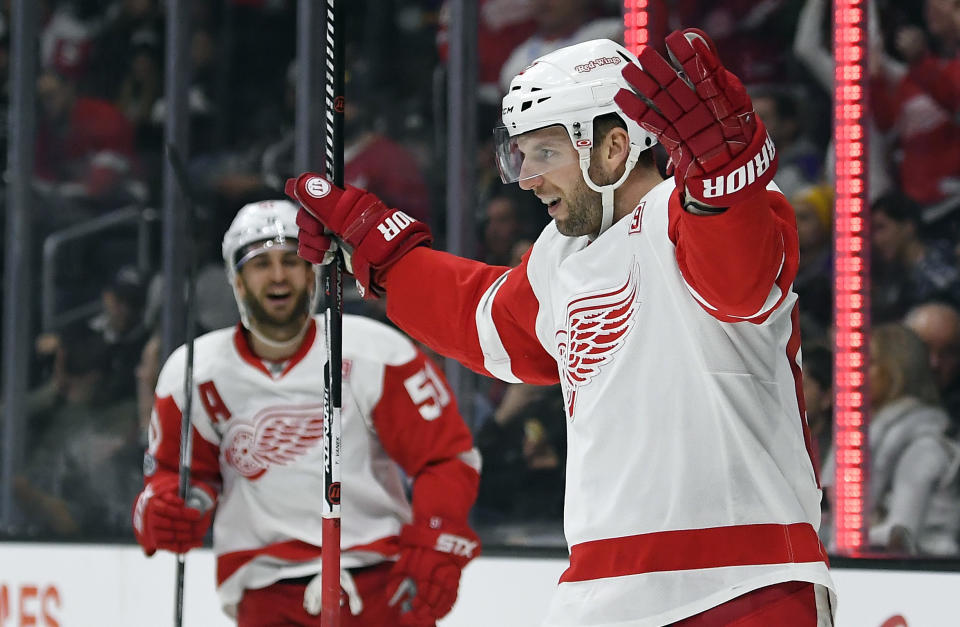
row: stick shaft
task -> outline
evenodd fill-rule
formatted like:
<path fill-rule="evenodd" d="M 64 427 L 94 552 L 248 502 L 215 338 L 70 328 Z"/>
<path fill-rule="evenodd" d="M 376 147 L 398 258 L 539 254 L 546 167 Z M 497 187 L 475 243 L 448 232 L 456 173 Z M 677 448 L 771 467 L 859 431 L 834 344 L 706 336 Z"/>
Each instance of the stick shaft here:
<path fill-rule="evenodd" d="M 185 336 L 186 360 L 184 372 L 184 403 L 181 416 L 179 474 L 178 494 L 183 501 L 187 501 L 190 480 L 193 442 L 191 421 L 193 389 L 194 341 L 196 335 L 194 298 L 195 288 L 195 263 L 193 247 L 192 217 L 193 213 L 192 198 L 185 170 L 178 151 L 173 145 L 168 143 L 166 147 L 166 154 L 184 201 L 184 229 L 186 237 L 183 243 L 186 256 L 186 287 L 185 299 L 186 319 Z M 175 627 L 181 627 L 183 622 L 184 585 L 185 571 L 185 554 L 178 554 L 177 559 L 175 592 Z"/>
<path fill-rule="evenodd" d="M 325 291 L 327 364 L 325 381 L 324 426 L 325 438 L 324 507 L 322 529 L 322 572 L 321 627 L 340 627 L 340 498 L 342 331 L 342 257 L 338 252 L 336 261 L 327 265 L 323 274 L 323 287 Z M 326 127 L 325 148 L 326 174 L 341 188 L 344 183 L 343 132 L 344 85 L 344 0 L 327 0 L 326 29 Z"/>

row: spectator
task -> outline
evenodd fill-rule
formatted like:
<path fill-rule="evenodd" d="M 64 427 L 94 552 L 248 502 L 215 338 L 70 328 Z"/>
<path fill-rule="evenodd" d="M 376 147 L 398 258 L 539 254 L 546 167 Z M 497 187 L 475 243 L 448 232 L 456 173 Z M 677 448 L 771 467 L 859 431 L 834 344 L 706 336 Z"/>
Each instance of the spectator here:
<path fill-rule="evenodd" d="M 698 0 L 673 0 L 670 28 L 679 28 L 694 25 L 708 33 L 723 53 L 726 67 L 746 84 L 772 83 L 784 80 L 788 65 L 788 49 L 783 45 L 789 38 L 795 23 L 795 4 L 786 0 L 715 0 L 709 3 Z"/>
<path fill-rule="evenodd" d="M 96 68 L 96 72 L 90 78 L 95 94 L 112 101 L 120 95 L 127 68 L 126 62 L 134 57 L 137 48 L 146 45 L 161 51 L 165 33 L 163 19 L 156 0 L 116 0 L 104 11 L 102 28 L 93 43 L 91 66 Z"/>
<path fill-rule="evenodd" d="M 135 267 L 125 266 L 120 268 L 103 290 L 101 296 L 102 312 L 91 321 L 91 328 L 100 333 L 109 350 L 109 366 L 102 383 L 112 398 L 134 398 L 136 391 L 136 383 L 134 372 L 147 338 L 144 320 L 144 309 L 146 290 L 144 278 Z"/>
<path fill-rule="evenodd" d="M 819 338 L 823 337 L 832 324 L 833 316 L 833 294 L 832 283 L 833 269 L 832 240 L 833 190 L 828 184 L 806 186 L 790 198 L 796 214 L 800 251 L 798 271 L 793 285 L 801 304 L 801 317 L 810 333 L 803 334 L 806 339 L 812 339 L 811 333 Z"/>
<path fill-rule="evenodd" d="M 816 183 L 822 170 L 823 153 L 805 133 L 796 97 L 784 90 L 756 90 L 752 97 L 756 114 L 763 120 L 771 136 L 776 143 L 779 165 L 775 181 L 786 197 L 793 197 L 802 187 Z"/>
<path fill-rule="evenodd" d="M 575 43 L 602 38 L 623 42 L 623 20 L 619 17 L 598 17 L 590 0 L 530 0 L 533 16 L 537 23 L 536 32 L 515 48 L 501 68 L 499 85 L 501 95 L 507 91 L 513 77 L 521 72 L 537 58 L 551 52 Z"/>
<path fill-rule="evenodd" d="M 806 0 L 798 18 L 793 47 L 793 54 L 807 69 L 832 100 L 835 65 L 831 47 L 825 35 L 826 10 L 829 0 Z M 868 196 L 871 202 L 886 193 L 892 187 L 886 137 L 877 129 L 875 121 L 870 118 L 868 133 L 868 157 L 869 161 Z M 870 40 L 869 60 L 875 67 L 890 66 L 893 62 L 884 52 L 875 2 L 868 2 L 868 33 Z M 825 175 L 832 181 L 834 171 L 834 152 L 832 139 L 826 151 Z"/>
<path fill-rule="evenodd" d="M 916 306 L 909 311 L 904 320 L 904 324 L 921 338 L 927 347 L 932 371 L 939 391 L 940 397 L 951 419 L 951 433 L 956 435 L 960 421 L 960 313 L 954 305 L 938 302 L 928 302 Z"/>
<path fill-rule="evenodd" d="M 40 34 L 40 61 L 43 68 L 53 70 L 76 81 L 83 81 L 91 68 L 91 54 L 94 40 L 100 28 L 97 3 L 90 0 L 75 0 L 56 3 Z"/>
<path fill-rule="evenodd" d="M 899 158 L 899 183 L 905 194 L 921 205 L 928 205 L 942 200 L 947 196 L 960 190 L 960 126 L 954 117 L 956 106 L 944 106 L 942 93 L 937 97 L 938 90 L 930 91 L 930 84 L 936 85 L 936 80 L 931 80 L 929 68 L 937 63 L 927 60 L 930 53 L 923 32 L 918 26 L 910 25 L 899 28 L 895 43 L 898 52 L 907 64 L 907 72 L 902 76 L 894 76 L 888 69 L 881 66 L 872 67 L 870 84 L 871 106 L 878 127 L 884 131 L 894 131 L 902 154 Z M 937 14 L 928 9 L 942 0 L 927 0 L 927 18 Z M 927 26 L 937 30 L 928 22 Z"/>
<path fill-rule="evenodd" d="M 501 95 L 498 83 L 502 66 L 515 48 L 533 34 L 536 28 L 533 10 L 533 2 L 529 0 L 478 0 L 477 45 L 478 62 L 477 77 L 477 97 L 481 102 L 498 105 Z M 442 63 L 447 63 L 449 54 L 449 42 L 450 0 L 445 0 L 440 10 L 437 40 L 437 48 Z"/>
<path fill-rule="evenodd" d="M 100 336 L 81 321 L 65 331 L 58 348 L 49 405 L 30 416 L 30 456 L 23 473 L 14 480 L 14 493 L 28 520 L 28 528 L 31 533 L 72 539 L 128 536 L 131 532 L 129 520 L 129 504 L 139 489 L 141 450 L 137 443 L 136 410 L 134 400 L 114 401 L 103 385 L 109 371 L 109 348 Z"/>
<path fill-rule="evenodd" d="M 890 551 L 938 555 L 955 555 L 958 551 L 957 539 L 960 528 L 960 502 L 947 473 L 955 473 L 956 445 L 944 435 L 950 420 L 939 403 L 935 381 L 930 369 L 926 350 L 921 340 L 904 326 L 897 324 L 885 324 L 873 328 L 870 342 L 869 373 L 871 416 L 868 432 L 870 461 L 868 495 L 870 544 Z"/>
<path fill-rule="evenodd" d="M 520 201 L 515 195 L 507 193 L 500 193 L 488 199 L 484 208 L 484 217 L 482 237 L 482 260 L 492 265 L 509 265 L 514 244 L 518 241 L 525 230 L 521 213 Z"/>
<path fill-rule="evenodd" d="M 828 453 L 832 449 L 833 427 L 833 354 L 827 346 L 822 344 L 813 344 L 805 347 L 802 354 L 803 366 L 803 388 L 807 421 L 812 439 L 816 446 L 821 469 L 825 466 Z"/>
<path fill-rule="evenodd" d="M 37 95 L 40 111 L 37 122 L 36 175 L 41 181 L 54 185 L 61 195 L 92 200 L 100 207 L 117 205 L 134 197 L 143 197 L 143 190 L 127 184 L 126 179 L 135 173 L 133 146 L 133 128 L 122 112 L 111 103 L 103 100 L 78 96 L 74 82 L 52 71 L 46 71 L 37 80 Z"/>
<path fill-rule="evenodd" d="M 802 380 L 807 422 L 822 483 L 825 485 L 833 483 L 833 478 L 825 476 L 827 472 L 832 472 L 833 462 L 829 457 L 833 449 L 833 354 L 825 344 L 811 344 L 803 347 L 802 354 L 803 376 Z M 819 534 L 825 545 L 829 545 L 832 533 L 830 499 L 821 498 L 821 514 L 822 518 Z"/>
<path fill-rule="evenodd" d="M 128 71 L 121 81 L 119 97 L 117 103 L 135 129 L 137 137 L 137 143 L 141 148 L 146 142 L 142 136 L 149 131 L 150 118 L 153 108 L 163 89 L 159 51 L 153 41 L 137 41 L 131 52 Z"/>
<path fill-rule="evenodd" d="M 477 500 L 478 517 L 486 523 L 562 521 L 563 507 L 563 482 L 566 451 L 563 397 L 558 386 L 539 386 L 520 383 L 510 385 L 492 418 L 484 423 L 477 434 L 477 445 L 484 460 L 484 474 Z"/>
<path fill-rule="evenodd" d="M 960 303 L 960 279 L 950 243 L 940 240 L 926 243 L 919 235 L 920 228 L 919 209 L 916 203 L 904 195 L 894 192 L 875 201 L 871 208 L 871 238 L 873 255 L 872 312 L 874 320 L 881 322 L 899 320 L 912 305 L 935 299 L 944 299 L 951 303 Z"/>
<path fill-rule="evenodd" d="M 349 95 L 344 112 L 344 138 L 345 181 L 349 184 L 374 190 L 387 202 L 403 204 L 411 216 L 426 221 L 430 220 L 430 200 L 429 191 L 421 169 L 420 161 L 412 150 L 389 135 L 386 118 L 380 116 L 371 123 L 373 99 L 383 100 L 383 93 L 375 94 L 368 81 L 369 67 L 367 60 L 354 57 L 351 63 L 350 78 L 346 86 Z M 279 140 L 270 145 L 263 151 L 262 172 L 258 172 L 255 179 L 257 184 L 280 190 L 286 178 L 293 174 L 294 129 L 291 125 Z M 287 87 L 286 100 L 291 121 L 294 108 L 297 75 L 295 64 L 291 64 L 287 72 Z"/>

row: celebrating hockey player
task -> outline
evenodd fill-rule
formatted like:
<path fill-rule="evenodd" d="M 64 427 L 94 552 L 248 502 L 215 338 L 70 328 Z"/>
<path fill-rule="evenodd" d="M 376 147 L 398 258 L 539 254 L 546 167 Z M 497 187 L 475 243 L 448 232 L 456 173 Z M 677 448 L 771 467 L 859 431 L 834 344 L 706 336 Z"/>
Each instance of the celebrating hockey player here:
<path fill-rule="evenodd" d="M 243 627 L 266 625 L 319 625 L 321 552 L 323 371 L 326 355 L 322 318 L 311 316 L 316 300 L 313 268 L 297 256 L 296 208 L 288 200 L 256 202 L 242 207 L 223 239 L 222 254 L 243 323 L 196 338 L 192 411 L 193 457 L 189 507 L 177 496 L 181 410 L 184 406 L 185 347 L 173 353 L 163 368 L 157 386 L 144 467 L 145 486 L 133 509 L 136 538 L 149 556 L 159 548 L 181 553 L 200 545 L 212 519 L 218 590 L 223 607 Z M 461 568 L 479 553 L 479 542 L 466 520 L 477 493 L 479 457 L 442 374 L 406 337 L 381 323 L 348 314 L 343 320 L 342 503 L 342 623 L 345 627 L 430 626 L 450 610 L 457 596 Z M 413 480 L 412 503 L 407 500 L 402 472 Z"/>
<path fill-rule="evenodd" d="M 502 104 L 502 126 L 496 130 L 498 160 L 503 178 L 535 193 L 553 219 L 517 268 L 492 267 L 429 249 L 429 228 L 358 188 L 342 190 L 310 172 L 288 182 L 287 192 L 302 205 L 300 255 L 318 263 L 332 244 L 325 228 L 341 243 L 356 279 L 367 295 L 388 294 L 388 316 L 411 335 L 480 372 L 512 382 L 563 384 L 569 435 L 564 523 L 571 558 L 547 614 L 546 626 L 715 625 L 809 627 L 832 624 L 832 584 L 825 553 L 818 539 L 820 489 L 811 455 L 802 397 L 797 299 L 791 287 L 799 258 L 793 209 L 772 182 L 777 154 L 740 81 L 722 66 L 712 41 L 692 28 L 667 37 L 670 63 L 649 46 L 637 58 L 612 41 L 600 40 L 574 45 L 543 56 L 514 78 Z M 649 149 L 659 141 L 669 154 L 672 178 L 663 181 Z"/>

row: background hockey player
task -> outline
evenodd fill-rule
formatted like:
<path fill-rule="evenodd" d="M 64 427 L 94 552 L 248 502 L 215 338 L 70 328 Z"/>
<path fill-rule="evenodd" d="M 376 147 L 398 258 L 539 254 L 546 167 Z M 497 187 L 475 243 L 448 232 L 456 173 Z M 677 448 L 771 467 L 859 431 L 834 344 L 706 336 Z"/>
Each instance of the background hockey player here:
<path fill-rule="evenodd" d="M 580 625 L 630 627 L 657 625 L 815 626 L 832 624 L 832 581 L 818 536 L 820 490 L 811 455 L 802 399 L 797 302 L 790 286 L 797 269 L 797 235 L 793 209 L 771 181 L 776 168 L 776 151 L 739 80 L 721 65 L 712 42 L 700 31 L 688 30 L 667 37 L 672 64 L 647 46 L 638 59 L 607 39 L 575 45 L 542 57 L 514 78 L 502 105 L 503 126 L 497 130 L 498 158 L 504 182 L 516 181 L 542 200 L 553 219 L 517 268 L 492 267 L 429 249 L 429 228 L 359 189 L 337 189 L 310 172 L 288 182 L 287 193 L 302 203 L 300 255 L 318 263 L 331 245 L 324 226 L 345 244 L 355 277 L 367 295 L 388 293 L 388 316 L 416 338 L 480 372 L 513 382 L 563 384 L 569 433 L 564 526 L 571 557 L 545 621 L 551 627 Z M 672 179 L 663 181 L 648 150 L 658 140 L 670 154 Z"/>
<path fill-rule="evenodd" d="M 212 519 L 218 593 L 226 611 L 236 616 L 239 625 L 319 625 L 322 481 L 322 374 L 326 358 L 322 319 L 310 316 L 315 301 L 313 268 L 297 256 L 296 207 L 287 200 L 256 202 L 242 207 L 223 239 L 223 256 L 241 314 L 242 324 L 196 338 L 192 414 L 194 447 L 189 507 L 177 496 L 180 429 L 185 359 L 184 346 L 172 354 L 159 376 L 145 464 L 145 486 L 134 507 L 135 536 L 148 555 L 160 548 L 181 553 L 200 545 Z M 479 457 L 441 372 L 408 339 L 385 325 L 358 316 L 343 316 L 342 545 L 343 626 L 431 625 L 450 610 L 456 598 L 461 568 L 479 552 L 479 541 L 466 522 L 477 492 Z M 412 504 L 406 497 L 402 471 L 413 480 Z"/>

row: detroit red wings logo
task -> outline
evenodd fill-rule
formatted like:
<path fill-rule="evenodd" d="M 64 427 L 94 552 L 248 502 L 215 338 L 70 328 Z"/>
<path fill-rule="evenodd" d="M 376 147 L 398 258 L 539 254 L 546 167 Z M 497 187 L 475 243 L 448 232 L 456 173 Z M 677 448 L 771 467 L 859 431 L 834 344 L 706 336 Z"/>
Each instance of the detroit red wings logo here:
<path fill-rule="evenodd" d="M 561 382 L 566 402 L 568 418 L 573 419 L 578 389 L 587 385 L 599 374 L 601 368 L 611 362 L 614 354 L 622 347 L 631 329 L 635 313 L 639 305 L 639 267 L 634 259 L 630 273 L 624 284 L 616 288 L 576 298 L 568 304 L 566 328 L 558 331 L 556 335 L 560 365 L 563 373 Z"/>
<path fill-rule="evenodd" d="M 237 423 L 225 433 L 223 449 L 226 463 L 249 480 L 256 480 L 266 472 L 271 465 L 289 465 L 323 440 L 323 407 L 321 403 L 311 405 L 275 406 L 266 408 L 257 413 L 249 423 Z"/>

